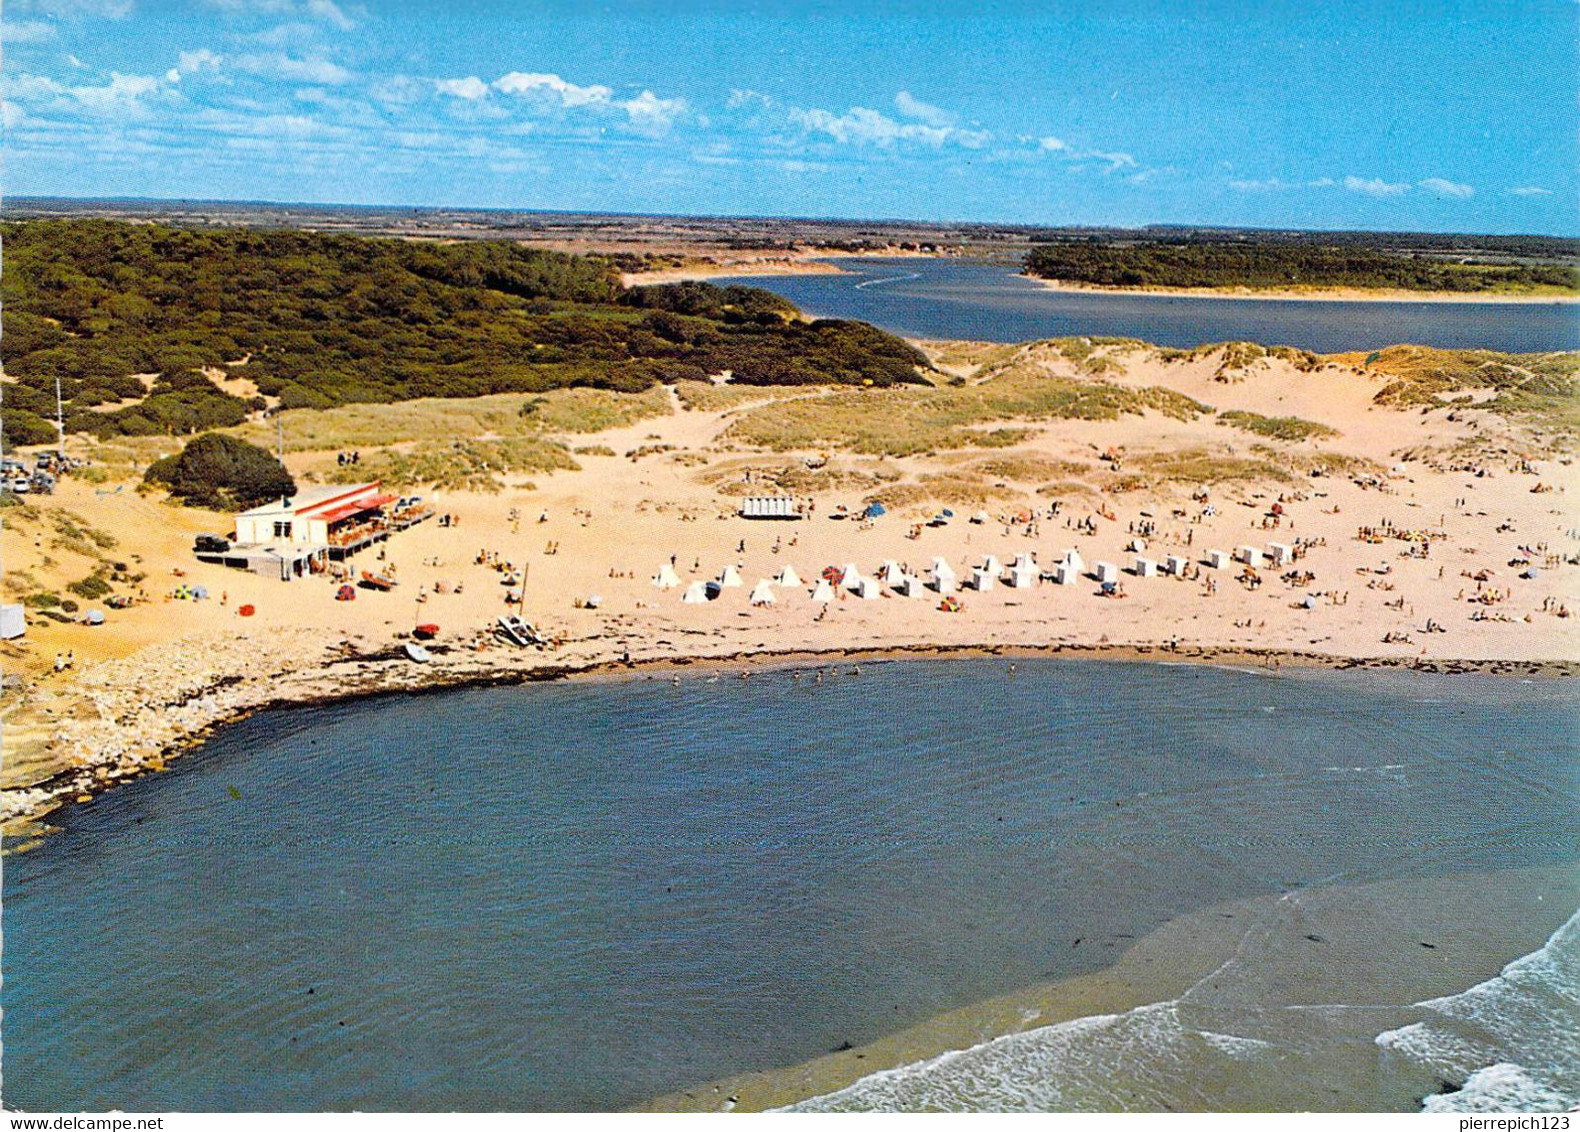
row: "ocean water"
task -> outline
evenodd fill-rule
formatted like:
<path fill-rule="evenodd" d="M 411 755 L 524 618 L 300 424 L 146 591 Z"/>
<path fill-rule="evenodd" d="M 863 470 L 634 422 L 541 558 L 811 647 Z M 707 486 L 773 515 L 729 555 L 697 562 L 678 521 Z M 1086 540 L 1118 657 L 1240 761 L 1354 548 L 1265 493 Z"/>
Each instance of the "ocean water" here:
<path fill-rule="evenodd" d="M 1267 931 L 1267 922 L 1256 924 L 1233 957 L 1175 999 L 1029 1030 L 863 1078 L 844 1089 L 789 1106 L 789 1111 L 1104 1111 L 1291 1110 L 1366 1111 L 1419 1107 L 1428 1112 L 1564 1112 L 1580 1106 L 1580 912 L 1535 952 L 1511 962 L 1499 975 L 1460 993 L 1403 1006 L 1279 996 L 1262 984 L 1267 968 L 1287 964 L 1287 958 L 1258 953 L 1271 942 L 1286 951 L 1312 938 Z"/>
<path fill-rule="evenodd" d="M 1400 1068 L 1401 1077 L 1529 1074 L 1544 1089 L 1570 1086 L 1473 1016 L 1500 1016 L 1483 1002 L 1357 1014 L 1345 963 L 1311 968 L 1337 1012 L 1263 1009 L 1291 996 L 1269 973 L 1288 914 L 1356 886 L 1572 865 L 1580 859 L 1574 683 L 1286 669 L 1283 674 L 1144 664 L 992 659 L 849 665 L 818 683 L 789 673 L 492 688 L 267 712 L 226 729 L 175 766 L 64 814 L 62 831 L 4 862 L 4 1105 L 31 1109 L 609 1109 L 741 1071 L 789 1065 L 1018 988 L 1100 971 L 1160 924 L 1232 900 L 1263 897 L 1271 910 L 1245 938 L 1235 979 L 1122 1017 L 1074 1023 L 1046 1039 L 1103 1043 L 1111 1068 L 1082 1077 L 1044 1054 L 1037 1092 L 1008 1072 L 947 1094 L 981 1107 L 1144 1107 L 1153 1094 L 1113 1096 L 1102 1082 L 1166 1072 L 1174 1044 L 1239 1053 L 1297 1039 L 1318 1061 L 1363 1046 L 1375 1061 L 1453 1057 L 1452 1066 Z M 1320 1107 L 1290 1073 L 1287 1094 L 1267 1098 L 1216 1061 L 1199 1106 Z M 1550 909 L 1558 918 L 1492 949 L 1460 992 L 1536 946 L 1572 909 Z M 1337 1107 L 1410 1107 L 1409 1088 L 1357 1083 Z M 1414 1025 L 1414 1045 L 1385 1050 L 1376 1035 Z M 1455 897 L 1474 915 L 1475 889 Z"/>
<path fill-rule="evenodd" d="M 1054 292 L 1017 273 L 1017 265 L 947 258 L 834 258 L 845 274 L 746 277 L 718 281 L 743 283 L 780 293 L 810 315 L 863 320 L 903 336 L 1009 342 L 1068 336 L 1114 336 L 1139 338 L 1164 347 L 1181 348 L 1232 340 L 1288 345 L 1321 353 L 1379 349 L 1394 344 L 1532 352 L 1580 349 L 1580 308 L 1573 304 L 1523 304 L 1243 300 L 1177 296 Z"/>

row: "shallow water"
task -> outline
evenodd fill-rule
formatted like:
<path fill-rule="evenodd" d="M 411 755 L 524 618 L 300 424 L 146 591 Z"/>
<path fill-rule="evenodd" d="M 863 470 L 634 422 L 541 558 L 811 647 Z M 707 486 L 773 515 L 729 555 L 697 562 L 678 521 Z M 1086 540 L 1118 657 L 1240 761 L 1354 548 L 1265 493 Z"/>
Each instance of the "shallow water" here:
<path fill-rule="evenodd" d="M 5 1104 L 26 1108 L 454 1109 L 608 1108 L 743 1070 L 789 1064 L 1009 990 L 1100 969 L 1162 921 L 1228 899 L 1329 886 L 1580 860 L 1575 686 L 1390 673 L 1288 672 L 1279 677 L 1207 668 L 1059 661 L 968 660 L 870 664 L 817 684 L 779 672 L 738 679 L 521 686 L 268 712 L 228 729 L 166 774 L 137 781 L 65 816 L 64 831 L 5 863 Z M 1148 1057 L 1144 1034 L 1126 1056 Z"/>
<path fill-rule="evenodd" d="M 715 282 L 740 282 L 774 291 L 814 316 L 860 319 L 906 337 L 1013 342 L 1064 336 L 1129 336 L 1174 349 L 1234 340 L 1286 345 L 1321 353 L 1379 349 L 1396 343 L 1448 348 L 1482 348 L 1520 353 L 1580 349 L 1580 305 L 1551 303 L 1528 304 L 1245 300 L 1184 296 L 1056 292 L 1018 274 L 1016 265 L 946 258 L 834 258 L 845 274 L 746 277 Z"/>

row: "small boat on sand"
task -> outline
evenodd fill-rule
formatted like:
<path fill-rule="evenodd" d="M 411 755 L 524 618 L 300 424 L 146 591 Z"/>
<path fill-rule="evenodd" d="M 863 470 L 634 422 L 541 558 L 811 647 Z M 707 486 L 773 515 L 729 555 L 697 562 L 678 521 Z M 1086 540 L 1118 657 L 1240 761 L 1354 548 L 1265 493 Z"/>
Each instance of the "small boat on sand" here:
<path fill-rule="evenodd" d="M 409 659 L 417 663 L 427 663 L 432 659 L 429 651 L 421 645 L 414 642 L 408 642 L 403 645 L 404 652 Z"/>
<path fill-rule="evenodd" d="M 498 617 L 496 633 L 508 641 L 520 647 L 540 646 L 546 643 L 545 639 L 534 627 L 519 616 L 511 615 Z"/>
<path fill-rule="evenodd" d="M 366 587 L 386 592 L 390 591 L 397 583 L 393 577 L 381 574 L 374 574 L 369 571 L 361 571 L 361 583 Z"/>

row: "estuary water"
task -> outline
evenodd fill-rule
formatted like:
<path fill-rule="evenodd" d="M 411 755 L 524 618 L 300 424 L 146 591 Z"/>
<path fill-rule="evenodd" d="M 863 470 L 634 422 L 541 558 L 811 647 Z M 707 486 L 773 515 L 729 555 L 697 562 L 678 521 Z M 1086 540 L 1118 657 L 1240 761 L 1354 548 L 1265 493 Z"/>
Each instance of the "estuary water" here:
<path fill-rule="evenodd" d="M 941 257 L 875 258 L 847 257 L 830 260 L 842 274 L 744 277 L 715 282 L 737 282 L 767 289 L 786 297 L 809 315 L 863 320 L 905 337 L 1012 342 L 1067 336 L 1133 337 L 1174 349 L 1232 340 L 1291 346 L 1320 353 L 1373 350 L 1397 344 L 1486 349 L 1522 353 L 1580 349 L 1580 305 L 1555 303 L 1496 303 L 1272 300 L 1052 291 L 1017 273 L 1018 265 Z"/>
<path fill-rule="evenodd" d="M 1580 858 L 1580 750 L 1574 682 L 1285 669 L 1284 674 L 1145 664 L 983 659 L 891 662 L 796 680 L 791 673 L 512 686 L 270 711 L 229 727 L 175 765 L 63 814 L 63 830 L 4 862 L 4 1104 L 29 1109 L 608 1109 L 746 1070 L 794 1064 L 1005 992 L 1103 970 L 1159 924 L 1235 899 L 1282 901 L 1380 883 L 1412 886 L 1521 869 L 1571 870 Z M 1486 1034 L 1465 1036 L 1452 1004 L 1439 1011 L 1365 1016 L 1344 1032 L 1302 1034 L 1373 1058 L 1335 1105 L 1412 1108 L 1437 1082 L 1520 1073 L 1562 1098 L 1574 1045 L 1540 1063 Z M 920 1091 L 858 1094 L 825 1104 L 1005 1107 L 1153 1107 L 1169 1102 L 1145 1090 L 1121 1097 L 1073 1086 L 1075 1063 L 1013 1050 L 959 1090 L 909 1070 Z M 1037 1034 L 1049 1049 L 1100 1039 L 1106 1074 L 1147 1079 L 1189 1026 L 1270 1041 L 1261 999 L 1272 992 L 1251 940 L 1236 995 L 1213 1000 L 1212 1026 L 1174 1014 Z M 1575 910 L 1549 901 L 1470 956 L 1436 943 L 1464 993 L 1544 942 Z M 1558 1032 L 1573 1021 L 1575 948 L 1571 937 L 1560 961 L 1521 974 L 1520 1026 L 1530 1029 L 1559 1002 Z M 1375 975 L 1325 959 L 1322 1001 L 1375 995 Z M 1222 1066 L 1199 1106 L 1248 1104 Z M 1377 1084 L 1376 1060 L 1405 1060 L 1407 1088 Z M 1478 887 L 1456 881 L 1455 916 L 1475 917 Z"/>

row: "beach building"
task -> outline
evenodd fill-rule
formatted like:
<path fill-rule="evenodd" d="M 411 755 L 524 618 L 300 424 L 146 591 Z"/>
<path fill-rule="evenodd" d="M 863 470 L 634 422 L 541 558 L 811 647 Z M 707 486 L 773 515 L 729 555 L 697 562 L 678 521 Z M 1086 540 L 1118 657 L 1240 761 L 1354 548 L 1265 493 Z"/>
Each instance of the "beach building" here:
<path fill-rule="evenodd" d="M 1219 549 L 1208 549 L 1205 554 L 1205 561 L 1208 566 L 1215 569 L 1221 569 L 1227 567 L 1230 563 L 1230 558 L 1227 552 Z"/>
<path fill-rule="evenodd" d="M 750 496 L 744 498 L 740 514 L 745 519 L 796 520 L 803 517 L 799 504 L 793 497 L 783 496 Z"/>
<path fill-rule="evenodd" d="M 1183 577 L 1190 563 L 1186 556 L 1175 554 L 1166 556 L 1164 567 L 1165 572 L 1177 577 Z"/>
<path fill-rule="evenodd" d="M 1095 564 L 1094 570 L 1099 583 L 1117 583 L 1119 579 L 1119 570 L 1114 564 L 1100 561 Z"/>
<path fill-rule="evenodd" d="M 1260 548 L 1249 546 L 1237 547 L 1234 556 L 1237 561 L 1253 568 L 1262 567 L 1263 555 Z"/>
<path fill-rule="evenodd" d="M 1134 561 L 1134 574 L 1139 577 L 1148 578 L 1157 576 L 1158 570 L 1158 564 L 1153 560 L 1139 555 Z"/>
<path fill-rule="evenodd" d="M 670 563 L 664 562 L 653 580 L 653 584 L 660 589 L 676 588 L 682 584 L 681 580 Z"/>
<path fill-rule="evenodd" d="M 1275 542 L 1268 542 L 1267 553 L 1272 560 L 1273 566 L 1282 567 L 1292 564 L 1294 560 L 1294 551 L 1291 545 Z"/>
<path fill-rule="evenodd" d="M 19 638 L 25 635 L 26 629 L 26 619 L 24 606 L 20 604 L 5 604 L 0 606 L 0 640 L 10 640 Z"/>
<path fill-rule="evenodd" d="M 225 549 L 199 551 L 198 558 L 286 580 L 324 569 L 329 559 L 341 560 L 374 543 L 387 539 L 390 534 L 431 516 L 434 512 L 413 502 L 401 507 L 399 496 L 383 492 L 378 481 L 370 483 L 312 488 L 245 511 L 235 518 L 235 541 Z"/>

